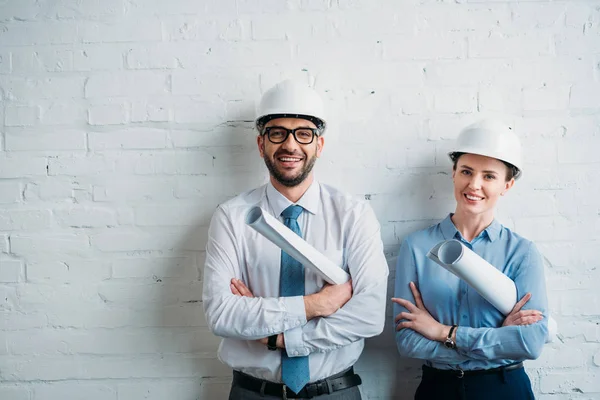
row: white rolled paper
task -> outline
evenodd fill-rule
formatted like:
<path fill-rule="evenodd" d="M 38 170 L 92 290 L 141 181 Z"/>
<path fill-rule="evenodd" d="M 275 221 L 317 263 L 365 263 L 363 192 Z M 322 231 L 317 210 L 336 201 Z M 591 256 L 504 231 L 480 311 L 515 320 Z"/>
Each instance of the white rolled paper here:
<path fill-rule="evenodd" d="M 453 239 L 440 243 L 430 250 L 428 257 L 464 281 L 474 289 L 497 309 L 505 315 L 508 315 L 517 301 L 517 294 L 516 287 L 513 281 L 478 255 L 458 241 Z"/>
<path fill-rule="evenodd" d="M 458 240 L 453 239 L 439 243 L 428 252 L 426 256 L 459 278 L 463 280 L 504 315 L 508 315 L 518 300 L 516 286 L 512 280 L 467 247 Z M 557 333 L 557 324 L 553 317 L 548 317 L 548 335 L 547 342 L 551 342 Z"/>
<path fill-rule="evenodd" d="M 288 254 L 306 267 L 311 269 L 329 283 L 334 284 L 341 284 L 347 282 L 350 278 L 349 274 L 333 262 L 274 217 L 261 208 L 257 206 L 250 209 L 246 217 L 246 224 L 251 227 Z"/>

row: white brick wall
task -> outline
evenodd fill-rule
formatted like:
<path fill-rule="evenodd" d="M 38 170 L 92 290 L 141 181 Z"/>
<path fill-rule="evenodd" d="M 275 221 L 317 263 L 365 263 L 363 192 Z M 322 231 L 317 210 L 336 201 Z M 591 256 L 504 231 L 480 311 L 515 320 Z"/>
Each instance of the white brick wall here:
<path fill-rule="evenodd" d="M 561 330 L 561 339 L 547 346 L 540 359 L 528 364 L 537 399 L 600 399 L 600 311 L 598 250 L 600 241 L 599 193 L 600 141 L 600 5 L 597 0 L 469 0 L 465 1 L 235 0 L 99 0 L 12 1 L 0 3 L 0 316 L 4 345 L 0 350 L 0 400 L 98 399 L 107 400 L 226 398 L 231 374 L 216 358 L 218 340 L 208 332 L 200 303 L 207 224 L 217 204 L 266 180 L 266 171 L 256 151 L 252 121 L 254 105 L 261 92 L 285 77 L 304 77 L 325 94 L 332 111 L 328 145 L 316 169 L 321 179 L 370 200 L 381 223 L 384 242 L 392 270 L 400 241 L 411 231 L 425 227 L 453 209 L 446 151 L 460 128 L 482 114 L 509 113 L 522 136 L 527 156 L 524 177 L 500 206 L 499 215 L 506 224 L 536 242 L 553 266 L 547 270 L 550 304 Z M 398 358 L 390 326 L 379 339 L 371 340 L 357 368 L 363 377 L 365 399 L 410 399 L 419 377 L 419 362 Z"/>

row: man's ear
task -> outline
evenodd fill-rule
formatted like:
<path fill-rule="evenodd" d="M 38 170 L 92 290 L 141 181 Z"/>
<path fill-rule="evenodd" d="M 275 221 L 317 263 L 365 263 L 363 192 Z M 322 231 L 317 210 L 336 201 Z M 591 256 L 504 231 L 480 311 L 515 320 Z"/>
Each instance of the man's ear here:
<path fill-rule="evenodd" d="M 257 144 L 259 152 L 260 157 L 263 158 L 264 156 L 264 136 L 259 134 L 257 137 Z"/>
<path fill-rule="evenodd" d="M 321 154 L 324 146 L 324 137 L 322 136 L 318 136 L 317 139 L 317 149 L 316 156 L 319 157 L 320 157 Z"/>

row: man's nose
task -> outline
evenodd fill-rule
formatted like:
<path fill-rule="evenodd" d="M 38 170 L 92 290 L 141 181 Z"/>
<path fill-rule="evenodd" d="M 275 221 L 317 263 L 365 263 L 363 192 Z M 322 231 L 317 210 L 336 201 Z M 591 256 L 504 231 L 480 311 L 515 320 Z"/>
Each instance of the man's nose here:
<path fill-rule="evenodd" d="M 293 134 L 291 132 L 286 139 L 281 145 L 281 147 L 287 150 L 292 151 L 298 148 L 299 146 Z"/>

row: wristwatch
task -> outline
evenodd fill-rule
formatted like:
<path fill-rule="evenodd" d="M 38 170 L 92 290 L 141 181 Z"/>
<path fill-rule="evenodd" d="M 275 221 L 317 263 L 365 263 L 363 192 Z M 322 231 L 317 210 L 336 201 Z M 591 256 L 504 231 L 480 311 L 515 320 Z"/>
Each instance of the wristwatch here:
<path fill-rule="evenodd" d="M 457 327 L 457 325 L 452 325 L 450 329 L 447 337 L 444 343 L 444 346 L 449 349 L 456 349 L 456 344 L 452 337 L 454 331 Z"/>
<path fill-rule="evenodd" d="M 268 350 L 274 351 L 278 350 L 276 343 L 277 343 L 277 339 L 278 335 L 276 334 L 275 334 L 268 337 L 267 346 Z"/>

